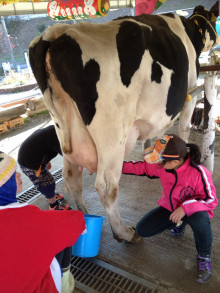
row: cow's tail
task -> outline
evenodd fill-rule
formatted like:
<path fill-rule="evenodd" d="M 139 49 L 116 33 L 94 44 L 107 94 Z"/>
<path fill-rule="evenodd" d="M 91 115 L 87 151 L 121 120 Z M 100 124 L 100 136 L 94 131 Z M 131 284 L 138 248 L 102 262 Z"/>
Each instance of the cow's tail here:
<path fill-rule="evenodd" d="M 47 89 L 47 75 L 45 63 L 46 54 L 52 42 L 43 40 L 42 37 L 36 37 L 31 43 L 29 47 L 29 58 L 31 67 L 36 80 L 40 88 L 42 93 Z"/>

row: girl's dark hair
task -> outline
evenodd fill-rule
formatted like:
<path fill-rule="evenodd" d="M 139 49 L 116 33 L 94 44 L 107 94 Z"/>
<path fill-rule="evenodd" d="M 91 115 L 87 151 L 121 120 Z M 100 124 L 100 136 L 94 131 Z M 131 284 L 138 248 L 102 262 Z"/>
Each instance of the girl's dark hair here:
<path fill-rule="evenodd" d="M 167 135 L 172 136 L 168 142 L 163 153 L 163 154 L 168 155 L 177 155 L 185 160 L 188 158 L 188 153 L 190 157 L 190 163 L 191 165 L 196 164 L 200 164 L 201 156 L 201 152 L 199 146 L 195 144 L 186 144 L 184 140 L 183 140 L 178 136 L 173 134 L 169 134 Z"/>
<path fill-rule="evenodd" d="M 201 156 L 201 151 L 199 146 L 195 144 L 186 144 L 188 149 L 189 149 L 190 161 L 192 165 L 192 163 L 196 164 L 200 164 Z"/>

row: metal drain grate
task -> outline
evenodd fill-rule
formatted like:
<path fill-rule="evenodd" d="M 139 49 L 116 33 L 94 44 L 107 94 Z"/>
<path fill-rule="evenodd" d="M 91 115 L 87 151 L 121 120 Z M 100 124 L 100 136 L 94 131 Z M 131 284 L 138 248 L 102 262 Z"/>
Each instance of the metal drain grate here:
<path fill-rule="evenodd" d="M 82 258 L 74 256 L 73 255 L 71 263 L 71 271 L 74 276 L 77 288 L 87 293 L 93 293 L 97 292 L 104 293 L 157 293 L 156 287 L 157 285 L 151 282 L 106 263 L 100 260 L 94 258 L 90 259 Z"/>
<path fill-rule="evenodd" d="M 17 199 L 19 203 L 28 203 L 32 201 L 41 195 L 41 193 L 36 189 L 34 185 L 32 185 L 32 186 L 18 194 Z M 62 181 L 63 180 L 62 175 L 62 168 L 60 168 L 52 173 L 55 180 L 56 184 Z"/>

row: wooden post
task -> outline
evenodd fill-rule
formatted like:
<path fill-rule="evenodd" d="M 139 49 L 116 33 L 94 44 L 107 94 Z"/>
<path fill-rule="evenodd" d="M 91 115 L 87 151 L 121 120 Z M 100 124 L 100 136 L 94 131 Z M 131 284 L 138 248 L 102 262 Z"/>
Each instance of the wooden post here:
<path fill-rule="evenodd" d="M 43 97 L 36 97 L 38 98 L 31 99 L 27 102 L 27 106 L 28 108 L 26 114 L 29 116 L 34 116 L 34 115 L 43 111 L 47 110 L 47 108 L 44 102 Z"/>
<path fill-rule="evenodd" d="M 215 128 L 214 105 L 216 100 L 217 94 L 217 76 L 215 75 L 206 75 L 204 81 L 205 88 L 204 109 L 204 129 L 203 142 L 202 155 L 202 159 L 204 166 L 212 172 L 213 172 L 214 166 L 214 152 L 215 132 Z"/>
<path fill-rule="evenodd" d="M 28 100 L 27 104 L 28 108 L 32 111 L 42 110 L 46 109 L 46 106 L 44 102 L 43 97 L 38 97 L 36 98 L 35 98 Z"/>
<path fill-rule="evenodd" d="M 1 108 L 0 111 L 0 123 L 7 121 L 14 118 L 18 117 L 26 112 L 26 108 L 24 104 L 20 104 L 5 108 Z"/>

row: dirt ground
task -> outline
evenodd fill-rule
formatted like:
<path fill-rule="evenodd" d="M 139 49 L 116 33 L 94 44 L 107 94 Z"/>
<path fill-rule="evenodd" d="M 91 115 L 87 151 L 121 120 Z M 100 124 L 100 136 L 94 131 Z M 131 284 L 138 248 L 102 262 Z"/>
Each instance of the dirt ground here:
<path fill-rule="evenodd" d="M 220 210 L 219 205 L 215 211 L 215 215 L 212 221 L 214 239 L 213 243 L 212 264 L 212 279 L 210 283 L 202 285 L 195 282 L 196 266 L 196 253 L 193 236 L 190 227 L 187 227 L 185 234 L 182 238 L 173 238 L 168 231 L 149 239 L 144 239 L 136 244 L 117 243 L 113 238 L 108 220 L 104 221 L 99 253 L 98 258 L 152 282 L 158 284 L 158 292 L 167 293 L 179 292 L 192 293 L 216 293 L 220 292 Z M 161 188 L 159 180 L 151 180 L 141 176 L 122 175 L 119 186 L 120 187 L 118 203 L 120 212 L 123 220 L 127 225 L 134 226 L 141 217 L 149 210 L 157 206 L 156 202 L 161 193 Z M 37 117 L 32 118 L 30 122 L 9 131 L 0 135 L 0 149 L 11 154 L 16 158 L 18 149 L 22 141 L 32 132 L 39 127 L 43 127 L 51 123 L 49 115 L 42 115 Z M 91 214 L 106 215 L 94 187 L 95 178 L 95 174 L 91 175 L 85 170 L 83 173 L 83 194 L 88 208 Z M 218 194 L 220 193 L 220 134 L 216 132 L 215 155 L 215 160 L 213 178 Z M 139 141 L 134 150 L 126 160 L 142 160 L 142 145 Z M 192 130 L 190 137 L 190 141 L 202 145 L 202 134 Z M 44 197 L 40 196 L 34 203 L 43 209 L 47 209 L 47 203 Z M 64 193 L 67 197 L 71 205 L 72 201 L 65 192 L 61 181 L 57 186 L 57 191 Z M 170 133 L 177 133 L 178 122 L 169 132 Z"/>

